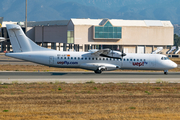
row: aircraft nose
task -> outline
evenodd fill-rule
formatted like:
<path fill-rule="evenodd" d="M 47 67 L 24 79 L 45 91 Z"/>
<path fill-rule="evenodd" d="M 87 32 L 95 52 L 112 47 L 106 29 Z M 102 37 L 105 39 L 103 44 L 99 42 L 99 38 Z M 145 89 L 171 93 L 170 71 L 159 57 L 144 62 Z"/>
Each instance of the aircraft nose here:
<path fill-rule="evenodd" d="M 177 64 L 175 62 L 171 61 L 171 64 L 170 64 L 172 68 L 172 69 L 177 67 Z"/>
<path fill-rule="evenodd" d="M 173 68 L 176 68 L 177 66 L 177 64 L 173 62 L 172 65 Z"/>

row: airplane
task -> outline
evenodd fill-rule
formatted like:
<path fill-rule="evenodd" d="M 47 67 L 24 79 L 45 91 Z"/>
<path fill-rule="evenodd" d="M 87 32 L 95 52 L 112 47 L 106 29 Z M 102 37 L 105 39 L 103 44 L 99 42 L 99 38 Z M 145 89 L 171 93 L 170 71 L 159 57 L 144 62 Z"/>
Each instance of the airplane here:
<path fill-rule="evenodd" d="M 63 51 L 59 51 L 51 49 L 46 48 L 39 46 L 30 39 L 25 35 L 22 29 L 19 25 L 9 24 L 10 25 L 6 25 L 13 51 L 12 53 L 6 53 L 5 55 L 7 56 L 16 58 L 36 63 L 52 67 L 69 68 L 80 68 L 88 70 L 91 70 L 98 74 L 102 73 L 102 71 L 109 71 L 119 69 L 145 70 L 163 70 L 164 74 L 168 74 L 168 69 L 172 69 L 177 67 L 177 64 L 170 60 L 167 56 L 159 54 L 147 54 L 125 53 L 119 51 L 115 51 L 108 49 L 104 49 L 98 50 L 94 49 L 87 52 L 81 52 Z"/>

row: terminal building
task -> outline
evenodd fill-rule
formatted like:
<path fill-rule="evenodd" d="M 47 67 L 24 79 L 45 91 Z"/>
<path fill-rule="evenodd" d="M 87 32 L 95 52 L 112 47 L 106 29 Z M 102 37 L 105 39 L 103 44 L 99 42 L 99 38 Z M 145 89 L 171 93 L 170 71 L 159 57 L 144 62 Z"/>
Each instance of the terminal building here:
<path fill-rule="evenodd" d="M 91 19 L 76 19 L 64 20 L 52 21 L 32 22 L 28 22 L 27 35 L 30 38 L 39 45 L 42 46 L 62 51 L 72 50 L 79 51 L 87 51 L 90 49 L 102 49 L 109 48 L 115 50 L 120 50 L 120 51 L 124 50 L 125 53 L 151 53 L 159 47 L 163 47 L 162 54 L 166 54 L 168 50 L 167 46 L 172 46 L 174 43 L 174 27 L 170 21 L 150 20 L 133 20 L 111 19 Z M 3 22 L 2 31 L 2 37 L 8 38 L 7 29 L 6 31 L 5 24 L 9 24 L 4 22 Z M 12 51 L 8 40 L 3 50 Z M 20 25 L 24 28 L 24 22 L 19 22 Z"/>

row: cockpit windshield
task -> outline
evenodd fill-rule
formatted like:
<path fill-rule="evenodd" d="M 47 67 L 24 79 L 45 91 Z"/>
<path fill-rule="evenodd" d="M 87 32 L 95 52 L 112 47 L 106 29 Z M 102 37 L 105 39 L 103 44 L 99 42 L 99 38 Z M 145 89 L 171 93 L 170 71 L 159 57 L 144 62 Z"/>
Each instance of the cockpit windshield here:
<path fill-rule="evenodd" d="M 161 60 L 169 60 L 169 58 L 167 57 L 161 57 Z"/>

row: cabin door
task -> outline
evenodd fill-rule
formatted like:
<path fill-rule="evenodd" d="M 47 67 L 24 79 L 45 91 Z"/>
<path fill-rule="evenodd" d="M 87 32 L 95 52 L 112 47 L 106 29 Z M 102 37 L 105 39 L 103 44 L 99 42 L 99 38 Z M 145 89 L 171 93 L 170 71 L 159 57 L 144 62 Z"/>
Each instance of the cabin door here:
<path fill-rule="evenodd" d="M 49 64 L 52 65 L 54 64 L 54 58 L 55 57 L 51 56 L 49 58 Z"/>
<path fill-rule="evenodd" d="M 153 69 L 156 65 L 156 56 L 153 55 L 149 57 L 151 57 L 150 61 L 151 60 L 150 64 L 152 68 L 153 66 Z"/>

